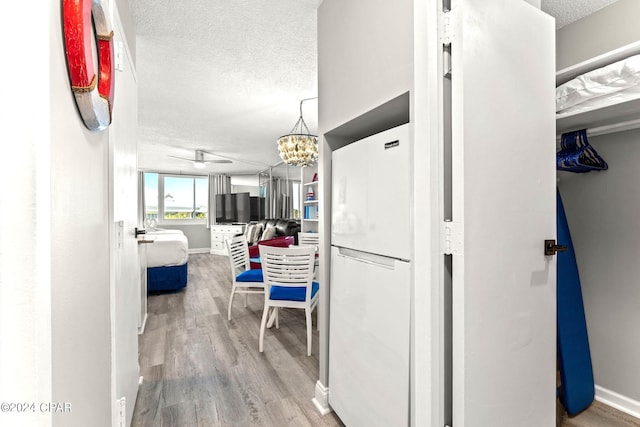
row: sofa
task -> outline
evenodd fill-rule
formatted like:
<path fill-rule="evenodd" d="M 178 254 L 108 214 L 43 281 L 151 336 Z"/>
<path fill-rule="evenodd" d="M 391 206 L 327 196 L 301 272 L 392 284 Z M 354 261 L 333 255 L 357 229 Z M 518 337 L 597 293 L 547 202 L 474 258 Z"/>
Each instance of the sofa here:
<path fill-rule="evenodd" d="M 291 245 L 297 244 L 298 234 L 301 230 L 300 224 L 296 220 L 282 219 L 263 219 L 263 220 L 251 222 L 245 228 L 245 236 L 249 245 L 249 257 L 254 258 L 259 258 L 259 245 L 282 247 L 288 247 Z M 260 264 L 252 261 L 251 268 L 260 268 Z"/>

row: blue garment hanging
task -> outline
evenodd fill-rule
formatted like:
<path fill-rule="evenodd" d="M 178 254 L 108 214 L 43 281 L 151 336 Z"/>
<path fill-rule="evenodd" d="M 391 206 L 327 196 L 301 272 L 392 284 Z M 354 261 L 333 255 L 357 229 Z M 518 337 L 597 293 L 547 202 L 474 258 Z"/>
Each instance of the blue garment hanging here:
<path fill-rule="evenodd" d="M 608 170 L 608 165 L 589 143 L 587 137 L 586 129 L 566 133 L 561 135 L 561 149 L 557 154 L 557 169 L 567 171 L 579 173 L 583 173 L 595 170 Z"/>

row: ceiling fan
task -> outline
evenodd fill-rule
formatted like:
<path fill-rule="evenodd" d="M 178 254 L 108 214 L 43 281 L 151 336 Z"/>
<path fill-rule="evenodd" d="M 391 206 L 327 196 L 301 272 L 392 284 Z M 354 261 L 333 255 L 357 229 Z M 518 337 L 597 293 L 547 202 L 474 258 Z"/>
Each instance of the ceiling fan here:
<path fill-rule="evenodd" d="M 233 162 L 227 159 L 219 160 L 204 160 L 204 154 L 210 154 L 214 155 L 213 153 L 209 153 L 203 150 L 195 150 L 195 156 L 193 159 L 169 155 L 169 157 L 193 162 L 194 167 L 198 169 L 204 168 L 206 164 L 211 163 L 217 163 L 228 164 Z"/>

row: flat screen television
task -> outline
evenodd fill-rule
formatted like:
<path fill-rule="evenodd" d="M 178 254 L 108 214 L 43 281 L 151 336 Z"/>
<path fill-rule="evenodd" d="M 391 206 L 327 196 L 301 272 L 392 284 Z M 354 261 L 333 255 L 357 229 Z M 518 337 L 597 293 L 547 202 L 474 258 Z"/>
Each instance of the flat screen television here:
<path fill-rule="evenodd" d="M 248 223 L 251 219 L 251 210 L 250 193 L 239 193 L 217 194 L 216 197 L 216 223 Z"/>
<path fill-rule="evenodd" d="M 233 222 L 244 223 L 248 223 L 250 220 L 250 193 L 246 192 L 247 193 L 237 193 L 233 194 L 235 199 L 235 213 Z"/>

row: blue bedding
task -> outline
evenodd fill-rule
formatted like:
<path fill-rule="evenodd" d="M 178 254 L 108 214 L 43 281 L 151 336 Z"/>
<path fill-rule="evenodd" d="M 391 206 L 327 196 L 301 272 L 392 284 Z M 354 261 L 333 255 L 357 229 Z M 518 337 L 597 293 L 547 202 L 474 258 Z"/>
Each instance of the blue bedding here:
<path fill-rule="evenodd" d="M 188 263 L 178 266 L 174 266 L 168 267 L 164 266 L 149 268 L 147 270 L 147 292 L 152 293 L 172 291 L 178 291 L 186 287 L 187 281 Z"/>

